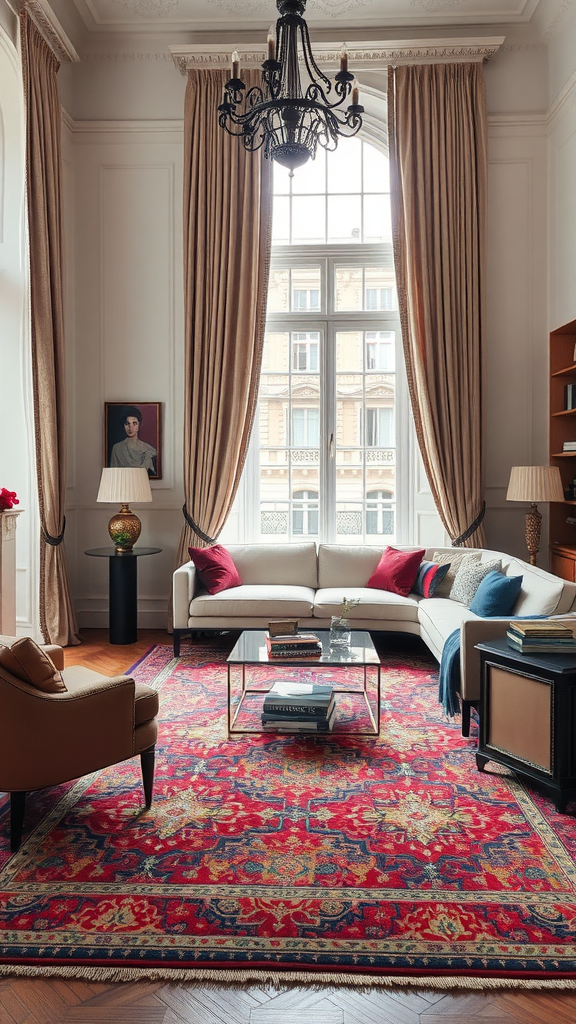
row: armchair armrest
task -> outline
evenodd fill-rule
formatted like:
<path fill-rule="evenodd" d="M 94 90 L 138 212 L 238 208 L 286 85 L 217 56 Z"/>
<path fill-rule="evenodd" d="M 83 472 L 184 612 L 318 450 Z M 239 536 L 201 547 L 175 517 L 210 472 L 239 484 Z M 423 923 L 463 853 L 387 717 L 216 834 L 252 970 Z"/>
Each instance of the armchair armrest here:
<path fill-rule="evenodd" d="M 61 671 L 64 669 L 65 665 L 63 648 L 61 646 L 49 644 L 51 645 L 42 645 L 42 649 L 52 661 L 56 668 Z"/>
<path fill-rule="evenodd" d="M 134 750 L 134 679 L 126 676 L 106 678 L 80 666 L 74 666 L 63 673 L 68 690 L 62 693 L 45 693 L 7 674 L 0 678 L 0 700 L 3 711 L 0 721 L 0 789 L 7 791 L 30 790 L 58 784 L 132 757 Z"/>
<path fill-rule="evenodd" d="M 190 603 L 194 595 L 197 577 L 196 568 L 191 560 L 176 570 L 173 575 L 173 628 L 178 629 L 186 629 L 188 625 Z"/>
<path fill-rule="evenodd" d="M 480 656 L 474 645 L 486 641 L 505 637 L 511 618 L 480 618 L 462 622 L 461 631 L 460 663 L 461 667 L 461 686 L 460 691 L 462 699 L 473 701 L 478 700 L 480 695 Z"/>

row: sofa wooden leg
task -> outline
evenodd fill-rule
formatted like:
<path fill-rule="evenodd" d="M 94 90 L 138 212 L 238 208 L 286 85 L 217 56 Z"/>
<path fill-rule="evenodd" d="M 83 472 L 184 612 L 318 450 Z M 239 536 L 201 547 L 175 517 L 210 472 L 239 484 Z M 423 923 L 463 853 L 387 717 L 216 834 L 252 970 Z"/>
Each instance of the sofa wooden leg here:
<path fill-rule="evenodd" d="M 173 653 L 174 657 L 180 656 L 180 650 L 181 636 L 179 631 L 174 630 L 173 635 Z"/>
<path fill-rule="evenodd" d="M 10 792 L 10 846 L 11 852 L 16 852 L 20 848 L 22 836 L 25 809 L 26 791 Z"/>
<path fill-rule="evenodd" d="M 462 700 L 461 703 L 462 731 L 462 736 L 469 737 L 470 733 L 470 714 L 472 703 L 466 700 Z"/>
<path fill-rule="evenodd" d="M 149 809 L 152 802 L 154 775 L 155 757 L 155 747 L 153 746 L 145 750 L 140 753 L 141 766 L 146 809 Z"/>

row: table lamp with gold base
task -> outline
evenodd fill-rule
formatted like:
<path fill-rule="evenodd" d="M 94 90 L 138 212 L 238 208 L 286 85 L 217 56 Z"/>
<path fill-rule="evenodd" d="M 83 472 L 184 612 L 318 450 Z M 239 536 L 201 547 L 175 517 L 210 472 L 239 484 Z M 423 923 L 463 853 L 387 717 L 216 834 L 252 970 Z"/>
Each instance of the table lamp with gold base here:
<path fill-rule="evenodd" d="M 140 518 L 129 507 L 131 503 L 148 502 L 153 501 L 147 469 L 142 468 L 103 468 L 97 499 L 98 502 L 110 502 L 119 503 L 122 507 L 111 518 L 108 524 L 108 532 L 118 552 L 130 552 L 140 536 L 141 528 Z"/>

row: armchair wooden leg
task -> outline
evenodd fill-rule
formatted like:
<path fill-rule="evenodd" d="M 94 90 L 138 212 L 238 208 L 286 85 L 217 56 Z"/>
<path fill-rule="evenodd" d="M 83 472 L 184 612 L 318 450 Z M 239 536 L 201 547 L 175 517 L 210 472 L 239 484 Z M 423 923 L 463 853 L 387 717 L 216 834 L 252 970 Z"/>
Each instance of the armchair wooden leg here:
<path fill-rule="evenodd" d="M 150 808 L 152 801 L 154 773 L 155 757 L 155 747 L 153 746 L 145 750 L 140 753 L 142 775 L 145 798 L 145 805 L 148 810 Z"/>
<path fill-rule="evenodd" d="M 10 846 L 11 852 L 16 852 L 20 848 L 22 836 L 25 809 L 26 791 L 10 792 Z"/>

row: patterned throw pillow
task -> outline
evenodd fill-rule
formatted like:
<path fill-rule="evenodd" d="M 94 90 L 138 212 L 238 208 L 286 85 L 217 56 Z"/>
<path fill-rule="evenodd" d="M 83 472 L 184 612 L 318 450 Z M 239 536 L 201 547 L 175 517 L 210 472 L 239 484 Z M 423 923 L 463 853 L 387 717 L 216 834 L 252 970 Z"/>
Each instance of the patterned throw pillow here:
<path fill-rule="evenodd" d="M 501 571 L 501 560 L 493 560 L 486 562 L 479 562 L 463 563 L 458 570 L 450 595 L 450 599 L 469 607 L 483 579 L 492 571 Z"/>
<path fill-rule="evenodd" d="M 445 577 L 436 590 L 435 596 L 449 598 L 451 595 L 451 590 L 454 583 L 457 572 L 464 560 L 468 560 L 471 562 L 478 562 L 481 556 L 479 552 L 469 553 L 463 550 L 459 550 L 455 549 L 454 552 L 444 553 L 434 552 L 433 561 L 441 565 L 449 564 L 449 569 Z"/>
<path fill-rule="evenodd" d="M 427 598 L 434 595 L 450 569 L 450 563 L 442 564 L 423 560 L 420 564 L 416 578 L 412 588 L 414 592 Z"/>

